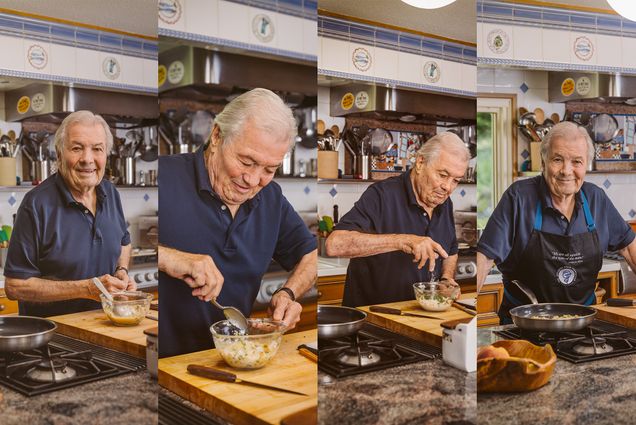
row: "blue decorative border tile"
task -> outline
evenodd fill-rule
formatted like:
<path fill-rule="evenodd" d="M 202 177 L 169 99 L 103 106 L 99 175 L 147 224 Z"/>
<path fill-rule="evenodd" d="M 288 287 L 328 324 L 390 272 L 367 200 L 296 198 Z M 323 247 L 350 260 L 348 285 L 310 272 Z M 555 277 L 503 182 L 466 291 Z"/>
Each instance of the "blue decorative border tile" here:
<path fill-rule="evenodd" d="M 460 63 L 475 65 L 477 56 L 476 48 L 457 43 L 442 40 L 386 28 L 363 24 L 325 16 L 318 16 L 318 36 L 354 42 L 361 44 L 380 47 L 392 50 L 410 53 L 422 56 L 428 56 Z"/>
<path fill-rule="evenodd" d="M 636 75 L 636 68 L 628 68 L 605 66 L 577 64 L 572 64 L 552 62 L 530 61 L 525 60 L 505 59 L 482 57 L 478 57 L 478 65 L 495 65 L 518 66 L 527 67 L 539 70 L 562 71 L 562 70 L 581 71 L 603 72 L 606 73 L 615 73 L 619 72 L 625 74 Z"/>
<path fill-rule="evenodd" d="M 158 28 L 159 35 L 169 37 L 209 44 L 220 46 L 236 48 L 286 57 L 313 62 L 317 62 L 317 55 L 311 55 L 287 50 L 274 48 L 258 45 L 230 40 L 221 38 L 206 36 L 199 34 L 192 33 L 168 29 L 162 28 Z"/>
<path fill-rule="evenodd" d="M 405 81 L 388 79 L 342 72 L 318 68 L 318 75 L 328 76 L 359 81 L 364 81 L 391 86 L 397 86 L 406 87 L 435 92 L 473 97 L 476 97 L 476 92 L 471 92 L 463 90 L 442 87 L 416 83 Z"/>
<path fill-rule="evenodd" d="M 636 23 L 618 15 L 570 10 L 552 7 L 514 3 L 498 0 L 477 0 L 477 22 L 520 25 L 582 31 L 618 36 L 636 37 Z"/>
<path fill-rule="evenodd" d="M 0 34 L 13 37 L 49 42 L 55 44 L 88 49 L 156 60 L 158 55 L 158 42 L 131 36 L 53 22 L 46 21 L 15 15 L 0 13 Z"/>
<path fill-rule="evenodd" d="M 224 0 L 226 1 L 245 5 L 275 12 L 287 15 L 313 20 L 315 20 L 317 15 L 317 0 Z"/>
<path fill-rule="evenodd" d="M 12 70 L 8 69 L 0 68 L 0 75 L 30 79 L 35 79 L 50 82 L 71 83 L 81 85 L 85 85 L 93 87 L 99 87 L 123 90 L 130 90 L 138 92 L 153 94 L 158 94 L 158 89 L 135 85 L 102 81 L 59 76 L 50 74 L 45 74 Z"/>

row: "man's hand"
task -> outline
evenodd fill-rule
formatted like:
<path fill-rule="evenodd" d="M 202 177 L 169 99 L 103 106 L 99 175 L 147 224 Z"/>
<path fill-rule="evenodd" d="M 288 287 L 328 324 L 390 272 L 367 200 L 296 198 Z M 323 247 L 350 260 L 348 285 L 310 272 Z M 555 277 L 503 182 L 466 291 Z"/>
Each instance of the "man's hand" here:
<path fill-rule="evenodd" d="M 268 315 L 275 320 L 282 320 L 288 329 L 294 328 L 299 321 L 302 310 L 302 306 L 298 302 L 292 301 L 288 294 L 284 292 L 279 292 L 272 297 L 268 311 Z"/>
<path fill-rule="evenodd" d="M 457 297 L 458 299 L 461 294 L 461 288 L 459 284 L 453 279 L 448 277 L 442 277 L 441 281 L 440 279 L 440 284 L 449 288 L 457 288 L 458 291 L 459 289 L 459 294 L 458 292 Z"/>
<path fill-rule="evenodd" d="M 182 280 L 189 286 L 193 288 L 192 295 L 197 297 L 201 300 L 207 302 L 219 295 L 224 281 L 224 279 L 211 257 L 207 255 L 188 253 L 165 247 L 159 247 L 159 257 L 160 269 L 169 275 Z"/>
<path fill-rule="evenodd" d="M 111 275 L 107 274 L 99 277 L 98 278 L 107 291 L 110 293 L 120 292 L 126 290 L 127 284 L 120 279 Z M 102 293 L 100 291 L 91 280 L 89 287 L 89 291 L 92 298 L 99 301 L 100 299 L 99 295 Z"/>
<path fill-rule="evenodd" d="M 431 273 L 435 268 L 435 260 L 440 256 L 447 259 L 448 255 L 442 246 L 429 237 L 425 237 L 414 235 L 404 235 L 404 240 L 400 249 L 405 253 L 413 255 L 413 262 L 418 263 L 417 268 L 422 269 L 428 260 L 429 264 L 428 268 Z"/>
<path fill-rule="evenodd" d="M 133 278 L 132 280 L 129 276 L 125 269 L 120 269 L 115 272 L 114 276 L 119 279 L 126 284 L 126 291 L 135 291 L 136 289 L 136 283 Z"/>

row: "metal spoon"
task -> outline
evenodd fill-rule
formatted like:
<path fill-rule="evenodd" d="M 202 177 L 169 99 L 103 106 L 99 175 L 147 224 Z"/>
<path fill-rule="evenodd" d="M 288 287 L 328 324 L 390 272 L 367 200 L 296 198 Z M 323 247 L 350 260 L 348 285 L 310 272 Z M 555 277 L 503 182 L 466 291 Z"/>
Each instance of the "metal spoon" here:
<path fill-rule="evenodd" d="M 113 301 L 113 297 L 106 289 L 98 278 L 94 277 L 93 279 L 92 277 L 92 281 L 95 285 L 100 291 L 108 300 L 112 302 Z"/>
<path fill-rule="evenodd" d="M 210 301 L 214 306 L 222 310 L 224 315 L 229 322 L 243 331 L 246 331 L 248 328 L 248 323 L 245 317 L 237 308 L 229 306 L 227 307 L 221 306 L 214 297 Z"/>

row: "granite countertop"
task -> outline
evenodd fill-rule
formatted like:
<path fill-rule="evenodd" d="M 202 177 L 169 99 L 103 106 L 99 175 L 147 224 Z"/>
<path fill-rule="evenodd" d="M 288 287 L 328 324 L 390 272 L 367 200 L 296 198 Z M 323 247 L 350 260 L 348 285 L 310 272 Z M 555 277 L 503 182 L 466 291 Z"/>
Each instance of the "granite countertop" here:
<path fill-rule="evenodd" d="M 531 424 L 560 425 L 593 424 L 597 425 L 610 424 L 614 425 L 633 424 L 636 410 L 636 391 L 633 378 L 636 374 L 636 354 L 580 364 L 574 364 L 558 358 L 553 375 L 549 383 L 540 389 L 528 393 L 508 394 L 479 394 L 477 400 L 477 413 L 480 423 L 492 425 L 513 423 L 517 425 Z M 503 327 L 478 329 L 478 345 L 487 345 L 499 339 L 492 331 Z"/>
<path fill-rule="evenodd" d="M 159 387 L 159 393 L 172 399 L 190 408 L 195 411 L 200 413 L 206 417 L 210 418 L 211 421 L 219 425 L 229 425 L 231 424 L 220 417 L 209 412 L 195 404 L 181 397 L 169 390 L 160 386 Z M 161 412 L 159 416 L 161 417 Z"/>
<path fill-rule="evenodd" d="M 127 425 L 133 424 L 145 425 L 158 424 L 157 382 L 151 378 L 147 372 L 143 371 L 106 379 L 50 393 L 29 397 L 24 396 L 13 390 L 0 385 L 0 392 L 3 398 L 0 402 L 0 422 L 4 425 L 83 425 L 88 424 Z"/>
<path fill-rule="evenodd" d="M 336 379 L 319 371 L 318 410 L 319 424 L 350 424 L 354 425 L 381 424 L 476 424 L 476 375 L 455 369 L 443 363 L 442 359 L 435 359 L 344 378 Z M 325 383 L 326 379 L 333 382 Z"/>

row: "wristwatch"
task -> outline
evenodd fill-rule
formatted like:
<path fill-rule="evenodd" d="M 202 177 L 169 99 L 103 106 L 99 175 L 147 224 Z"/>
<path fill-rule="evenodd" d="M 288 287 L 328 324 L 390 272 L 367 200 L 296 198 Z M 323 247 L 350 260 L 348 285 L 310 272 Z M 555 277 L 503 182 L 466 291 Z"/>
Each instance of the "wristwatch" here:
<path fill-rule="evenodd" d="M 293 292 L 290 288 L 286 287 L 280 287 L 272 294 L 272 298 L 278 293 L 282 291 L 288 294 L 292 301 L 296 301 L 296 298 Z"/>
<path fill-rule="evenodd" d="M 126 267 L 122 266 L 117 266 L 114 273 L 116 274 L 119 270 L 124 270 L 128 275 L 128 269 Z"/>

